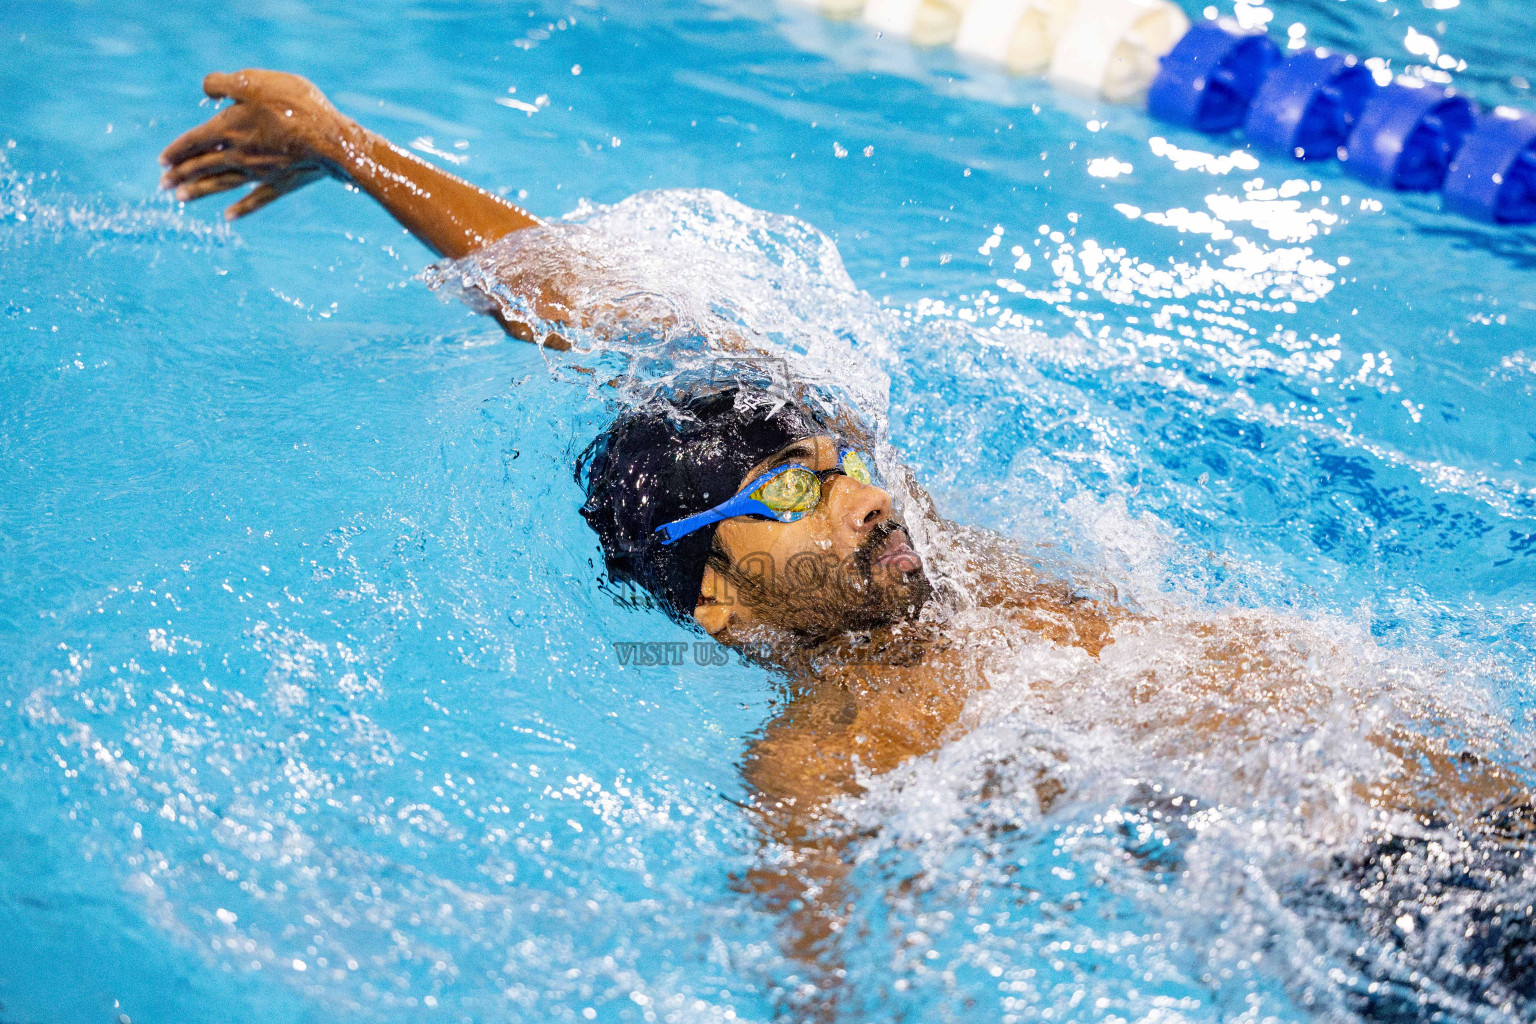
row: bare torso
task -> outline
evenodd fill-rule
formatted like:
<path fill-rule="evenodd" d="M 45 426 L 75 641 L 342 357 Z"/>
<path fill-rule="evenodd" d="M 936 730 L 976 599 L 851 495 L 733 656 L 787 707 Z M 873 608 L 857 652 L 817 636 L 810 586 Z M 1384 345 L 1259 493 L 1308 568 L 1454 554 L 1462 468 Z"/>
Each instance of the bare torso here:
<path fill-rule="evenodd" d="M 1373 820 L 1470 821 L 1493 808 L 1529 799 L 1523 779 L 1477 752 L 1472 721 L 1416 691 L 1395 694 L 1387 680 L 1372 689 L 1341 669 L 1369 653 L 1326 637 L 1326 630 L 1273 613 L 1243 612 L 1151 616 L 1129 612 L 1111 601 L 1079 598 L 1067 585 L 1044 581 L 1007 543 L 975 530 L 962 530 L 959 573 L 971 606 L 940 620 L 908 625 L 889 635 L 847 638 L 818 648 L 785 667 L 791 699 L 747 750 L 742 767 L 768 840 L 781 851 L 748 879 L 751 890 L 785 915 L 784 946 L 827 991 L 827 1004 L 809 1008 L 835 1016 L 835 935 L 840 931 L 853 834 L 842 812 L 874 780 L 957 741 L 980 723 L 1006 713 L 1042 732 L 1093 738 L 1127 774 L 1179 765 L 1183 779 L 1203 779 L 1202 798 L 1235 807 L 1278 796 L 1308 835 L 1339 839 Z M 1065 749 L 1036 751 L 1028 779 L 1039 814 L 1070 795 Z M 1270 777 L 1274 750 L 1288 746 L 1328 767 L 1297 791 L 1294 776 Z"/>

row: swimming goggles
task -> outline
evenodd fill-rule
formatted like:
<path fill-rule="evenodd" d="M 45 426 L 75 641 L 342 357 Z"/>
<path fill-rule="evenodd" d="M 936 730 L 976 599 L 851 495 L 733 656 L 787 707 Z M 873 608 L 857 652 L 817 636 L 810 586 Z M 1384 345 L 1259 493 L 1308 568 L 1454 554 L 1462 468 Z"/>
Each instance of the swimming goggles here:
<path fill-rule="evenodd" d="M 726 519 L 745 515 L 760 516 L 786 523 L 798 521 L 815 509 L 820 502 L 825 478 L 839 474 L 845 475 L 862 484 L 878 484 L 873 460 L 867 453 L 847 447 L 840 449 L 837 468 L 818 471 L 800 464 L 780 466 L 752 479 L 732 498 L 705 511 L 659 526 L 655 532 L 660 534 L 663 545 L 671 545 L 689 534 Z"/>

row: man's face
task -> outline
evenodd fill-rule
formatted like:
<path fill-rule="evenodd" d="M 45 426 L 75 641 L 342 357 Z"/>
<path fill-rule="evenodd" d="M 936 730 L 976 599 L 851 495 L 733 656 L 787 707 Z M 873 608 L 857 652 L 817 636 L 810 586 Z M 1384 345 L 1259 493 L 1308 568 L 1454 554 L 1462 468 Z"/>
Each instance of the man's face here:
<path fill-rule="evenodd" d="M 792 524 L 741 516 L 726 521 L 717 526 L 717 541 L 732 563 L 732 572 L 707 574 L 705 600 L 728 605 L 734 628 L 768 625 L 814 635 L 872 628 L 915 617 L 933 590 L 902 523 L 893 516 L 891 495 L 882 488 L 839 473 L 825 477 L 816 509 Z M 743 486 L 770 469 L 791 463 L 826 471 L 838 467 L 840 442 L 828 435 L 798 441 L 754 466 L 741 481 Z"/>

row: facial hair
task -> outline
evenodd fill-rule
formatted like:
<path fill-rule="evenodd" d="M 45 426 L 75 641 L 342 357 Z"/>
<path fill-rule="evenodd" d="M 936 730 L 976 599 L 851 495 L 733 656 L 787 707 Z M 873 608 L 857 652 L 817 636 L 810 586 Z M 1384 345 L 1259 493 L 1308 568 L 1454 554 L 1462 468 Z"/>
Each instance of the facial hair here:
<path fill-rule="evenodd" d="M 874 565 L 880 549 L 892 535 L 905 529 L 899 521 L 887 520 L 874 528 L 851 557 L 840 561 L 809 553 L 791 558 L 778 580 L 744 575 L 736 581 L 741 598 L 750 603 L 765 622 L 799 636 L 802 640 L 815 641 L 849 631 L 865 631 L 915 619 L 934 591 L 922 565 L 912 571 Z M 898 577 L 894 580 L 878 578 L 888 574 Z"/>

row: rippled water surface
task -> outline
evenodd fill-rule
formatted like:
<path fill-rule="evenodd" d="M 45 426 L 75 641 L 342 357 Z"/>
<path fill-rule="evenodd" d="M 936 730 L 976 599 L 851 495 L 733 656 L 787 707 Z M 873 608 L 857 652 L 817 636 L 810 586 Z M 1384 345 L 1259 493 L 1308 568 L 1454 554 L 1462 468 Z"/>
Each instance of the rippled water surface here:
<path fill-rule="evenodd" d="M 1109 585 L 1156 623 L 1130 630 L 1098 660 L 1019 637 L 993 652 L 960 736 L 847 800 L 850 919 L 828 960 L 848 971 L 846 1019 L 924 1021 L 1525 1020 L 1532 1011 L 1530 824 L 1479 838 L 1448 816 L 1384 838 L 1349 790 L 1376 755 L 1358 736 L 1404 707 L 1529 784 L 1536 660 L 1536 234 L 1442 216 L 1435 199 L 1378 193 L 1321 167 L 1254 158 L 1237 137 L 1209 140 L 785 7 L 741 2 L 114 4 L 83 2 L 7 8 L 0 70 L 0 1017 L 14 1021 L 769 1020 L 809 975 L 782 945 L 782 920 L 741 882 L 766 856 L 737 766 L 784 698 L 780 679 L 749 665 L 621 666 L 614 643 L 696 638 L 599 585 L 600 549 L 580 518 L 572 464 L 617 405 L 575 366 L 657 365 L 654 345 L 569 357 L 520 344 L 422 280 L 430 256 L 361 196 L 319 184 L 235 226 L 155 192 L 159 148 L 203 117 L 197 83 L 207 70 L 263 65 L 305 73 L 365 124 L 551 219 L 572 214 L 690 314 L 762 327 L 785 361 L 854 399 L 951 518 L 1007 533 L 1056 571 Z M 1447 76 L 1483 101 L 1532 107 L 1534 13 L 1517 0 L 1278 0 L 1236 7 L 1280 33 Z M 1176 741 L 1160 725 L 1200 698 L 1191 635 L 1241 620 L 1264 662 L 1233 693 L 1285 684 L 1317 698 Z M 1043 772 L 1065 795 L 1042 813 L 1033 791 Z M 1148 678 L 1164 682 L 1162 703 L 1127 700 Z"/>

